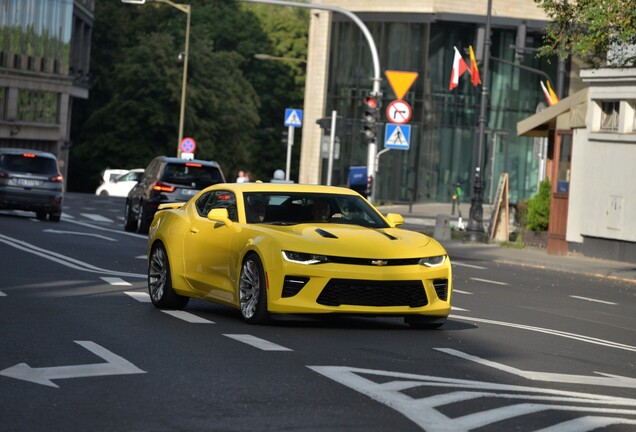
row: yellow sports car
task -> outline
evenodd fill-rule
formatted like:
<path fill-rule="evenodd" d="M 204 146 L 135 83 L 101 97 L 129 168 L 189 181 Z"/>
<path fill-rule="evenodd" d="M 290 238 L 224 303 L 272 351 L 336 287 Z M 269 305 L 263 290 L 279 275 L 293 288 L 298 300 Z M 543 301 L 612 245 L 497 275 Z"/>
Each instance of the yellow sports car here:
<path fill-rule="evenodd" d="M 185 307 L 190 297 L 217 302 L 237 308 L 248 323 L 265 323 L 275 314 L 342 314 L 400 316 L 413 327 L 434 328 L 443 325 L 451 309 L 452 287 L 451 264 L 446 251 L 437 241 L 423 234 L 398 228 L 405 221 L 401 215 L 389 214 L 385 217 L 358 193 L 346 188 L 292 184 L 256 183 L 216 184 L 201 191 L 186 203 L 161 205 L 152 222 L 149 233 L 148 286 L 152 302 L 157 308 L 178 309 Z"/>

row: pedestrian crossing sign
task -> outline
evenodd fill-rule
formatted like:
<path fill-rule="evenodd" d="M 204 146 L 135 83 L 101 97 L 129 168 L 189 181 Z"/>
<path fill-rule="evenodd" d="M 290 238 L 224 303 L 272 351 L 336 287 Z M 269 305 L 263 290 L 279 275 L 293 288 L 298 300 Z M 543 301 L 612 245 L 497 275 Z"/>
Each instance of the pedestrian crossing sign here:
<path fill-rule="evenodd" d="M 402 124 L 403 125 L 394 124 L 386 123 L 384 147 L 387 148 L 401 150 L 408 150 L 410 143 L 410 138 L 411 126 Z"/>
<path fill-rule="evenodd" d="M 298 127 L 302 127 L 302 117 L 303 111 L 299 109 L 286 108 L 285 115 L 284 126 Z"/>

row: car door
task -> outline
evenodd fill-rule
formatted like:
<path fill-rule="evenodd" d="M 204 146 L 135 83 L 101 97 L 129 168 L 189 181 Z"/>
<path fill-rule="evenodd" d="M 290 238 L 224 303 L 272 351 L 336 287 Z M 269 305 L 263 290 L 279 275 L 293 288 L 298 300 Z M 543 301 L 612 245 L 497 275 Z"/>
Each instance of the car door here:
<path fill-rule="evenodd" d="M 234 304 L 238 301 L 235 294 L 236 281 L 232 271 L 238 265 L 237 261 L 239 257 L 238 252 L 232 250 L 232 242 L 237 232 L 235 226 L 229 227 L 222 223 L 209 220 L 207 216 L 210 210 L 217 208 L 227 208 L 230 219 L 234 222 L 238 222 L 235 194 L 227 190 L 212 190 L 200 196 L 195 203 L 196 212 L 191 216 L 189 229 L 184 238 L 184 265 L 187 281 L 195 291 L 218 301 Z"/>

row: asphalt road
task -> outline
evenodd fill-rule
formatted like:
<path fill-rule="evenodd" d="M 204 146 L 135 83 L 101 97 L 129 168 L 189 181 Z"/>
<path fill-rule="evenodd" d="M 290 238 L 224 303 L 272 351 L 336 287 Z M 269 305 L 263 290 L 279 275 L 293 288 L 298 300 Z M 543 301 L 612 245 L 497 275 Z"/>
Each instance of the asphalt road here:
<path fill-rule="evenodd" d="M 330 317 L 326 318 L 286 317 L 269 326 L 244 325 L 237 310 L 193 300 L 183 312 L 158 311 L 148 301 L 145 278 L 146 236 L 123 232 L 123 199 L 68 193 L 61 223 L 38 222 L 32 213 L 0 211 L 0 431 L 286 431 L 459 431 L 464 430 L 583 431 L 606 427 L 615 432 L 636 430 L 636 331 L 633 317 L 636 306 L 635 286 L 613 280 L 491 262 L 469 249 L 449 250 L 454 270 L 454 309 L 449 321 L 438 331 L 413 330 L 396 318 Z"/>

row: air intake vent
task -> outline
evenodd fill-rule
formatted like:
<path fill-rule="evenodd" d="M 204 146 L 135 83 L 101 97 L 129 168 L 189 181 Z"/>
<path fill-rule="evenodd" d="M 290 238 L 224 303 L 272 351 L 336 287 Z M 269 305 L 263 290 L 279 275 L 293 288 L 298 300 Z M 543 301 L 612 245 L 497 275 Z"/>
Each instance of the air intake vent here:
<path fill-rule="evenodd" d="M 284 280 L 282 294 L 283 298 L 296 296 L 300 291 L 306 284 L 310 279 L 306 277 L 286 276 Z"/>
<path fill-rule="evenodd" d="M 448 292 L 448 280 L 446 279 L 436 279 L 432 281 L 435 290 L 439 299 L 446 301 L 447 300 Z"/>
<path fill-rule="evenodd" d="M 425 306 L 428 302 L 424 288 L 421 281 L 376 281 L 362 280 L 332 279 L 324 288 L 317 300 L 319 304 L 329 306 L 352 305 L 386 307 L 397 306 L 420 307 Z"/>

